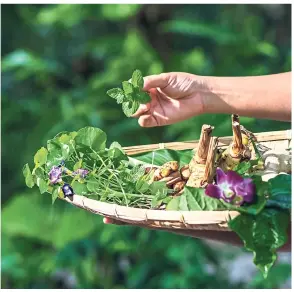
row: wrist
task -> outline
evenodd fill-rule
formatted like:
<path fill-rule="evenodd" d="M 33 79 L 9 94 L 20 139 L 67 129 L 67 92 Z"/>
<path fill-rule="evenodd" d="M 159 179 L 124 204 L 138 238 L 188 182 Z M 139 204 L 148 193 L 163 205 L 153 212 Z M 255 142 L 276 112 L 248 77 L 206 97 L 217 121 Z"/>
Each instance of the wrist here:
<path fill-rule="evenodd" d="M 228 114 L 233 113 L 234 110 L 230 104 L 234 104 L 234 94 L 230 91 L 229 86 L 224 78 L 219 77 L 197 76 L 195 95 L 201 99 L 204 114 L 210 113 L 213 114 L 221 113 Z"/>

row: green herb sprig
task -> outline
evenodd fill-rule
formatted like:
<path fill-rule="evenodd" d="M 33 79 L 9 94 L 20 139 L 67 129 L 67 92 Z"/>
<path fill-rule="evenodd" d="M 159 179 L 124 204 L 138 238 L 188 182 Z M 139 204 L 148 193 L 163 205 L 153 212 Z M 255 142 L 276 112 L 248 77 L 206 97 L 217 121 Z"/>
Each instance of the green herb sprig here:
<path fill-rule="evenodd" d="M 127 117 L 131 117 L 138 109 L 141 104 L 145 104 L 151 101 L 151 99 L 148 93 L 143 91 L 142 90 L 144 86 L 144 80 L 142 74 L 140 70 L 135 70 L 132 75 L 131 81 L 122 81 L 122 88 L 114 88 L 107 91 L 108 95 L 116 100 L 118 104 L 122 104 L 122 109 L 124 113 Z"/>

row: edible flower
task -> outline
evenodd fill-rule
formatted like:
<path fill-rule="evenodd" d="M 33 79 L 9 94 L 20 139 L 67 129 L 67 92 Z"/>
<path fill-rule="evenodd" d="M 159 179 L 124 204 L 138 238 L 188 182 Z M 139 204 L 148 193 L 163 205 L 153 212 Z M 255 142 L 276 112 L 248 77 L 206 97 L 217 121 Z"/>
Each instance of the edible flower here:
<path fill-rule="evenodd" d="M 211 197 L 224 200 L 225 202 L 240 206 L 245 202 L 249 203 L 253 202 L 255 194 L 255 186 L 251 178 L 244 178 L 235 172 L 230 170 L 226 174 L 221 168 L 217 168 L 216 173 L 216 184 L 210 184 L 206 187 L 205 194 Z"/>
<path fill-rule="evenodd" d="M 85 178 L 86 176 L 89 172 L 88 170 L 84 169 L 77 169 L 74 173 L 74 175 L 78 175 L 82 178 Z"/>
<path fill-rule="evenodd" d="M 50 182 L 54 184 L 61 181 L 60 177 L 61 177 L 62 172 L 62 168 L 61 167 L 53 166 L 49 173 Z"/>

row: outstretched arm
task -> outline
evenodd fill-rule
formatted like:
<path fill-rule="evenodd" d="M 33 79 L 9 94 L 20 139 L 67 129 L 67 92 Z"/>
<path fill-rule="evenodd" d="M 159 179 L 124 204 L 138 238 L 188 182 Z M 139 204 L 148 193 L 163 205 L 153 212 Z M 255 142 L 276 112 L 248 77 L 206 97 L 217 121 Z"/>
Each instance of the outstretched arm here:
<path fill-rule="evenodd" d="M 244 116 L 285 121 L 291 121 L 291 72 L 285 73 L 264 76 L 244 77 L 206 77 L 209 90 L 204 95 L 204 112 L 209 113 L 226 113 L 231 114 L 235 113 Z"/>
<path fill-rule="evenodd" d="M 238 246 L 244 246 L 241 240 L 237 234 L 233 232 L 227 231 L 220 231 L 198 230 L 188 230 L 168 229 L 156 228 L 148 227 L 144 226 L 144 228 L 161 231 L 171 232 L 180 235 L 201 239 L 207 240 L 211 240 L 233 245 Z M 279 251 L 287 252 L 291 252 L 291 224 L 289 224 L 288 231 L 288 240 L 286 244 L 279 249 Z M 109 218 L 104 218 L 103 222 L 106 224 L 125 225 L 129 225 L 129 224 L 116 220 Z M 141 226 L 139 225 L 132 225 L 133 226 Z"/>
<path fill-rule="evenodd" d="M 179 72 L 171 72 L 148 76 L 144 78 L 144 90 L 149 91 L 151 98 L 151 102 L 145 105 L 142 105 L 135 115 L 139 120 L 139 124 L 143 127 L 163 126 L 179 122 L 201 114 L 209 113 L 214 114 L 220 113 L 231 114 L 237 114 L 243 116 L 276 120 L 287 121 L 291 121 L 291 72 L 265 76 L 243 77 L 216 77 L 200 76 L 192 74 Z"/>

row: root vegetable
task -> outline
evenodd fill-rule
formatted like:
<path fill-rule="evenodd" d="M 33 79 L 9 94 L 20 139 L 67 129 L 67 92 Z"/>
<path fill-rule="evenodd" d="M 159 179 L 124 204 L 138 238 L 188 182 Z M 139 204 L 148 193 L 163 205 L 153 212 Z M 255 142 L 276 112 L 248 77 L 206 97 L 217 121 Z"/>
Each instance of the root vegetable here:
<path fill-rule="evenodd" d="M 172 179 L 166 183 L 167 187 L 171 187 L 175 184 L 182 181 L 182 179 L 179 175 L 179 177 L 176 177 Z"/>
<path fill-rule="evenodd" d="M 173 194 L 172 197 L 182 196 L 181 195 L 183 194 L 184 190 L 183 189 Z"/>
<path fill-rule="evenodd" d="M 172 173 L 172 169 L 170 168 L 165 167 L 161 169 L 160 172 L 161 177 L 167 177 Z"/>
<path fill-rule="evenodd" d="M 180 172 L 178 171 L 174 172 L 173 172 L 167 177 L 162 177 L 164 178 L 160 179 L 160 182 L 168 182 L 174 179 L 175 178 L 181 178 Z"/>
<path fill-rule="evenodd" d="M 160 168 L 157 168 L 154 173 L 154 181 L 158 181 L 163 178 L 161 174 L 161 172 Z"/>
<path fill-rule="evenodd" d="M 189 165 L 187 165 L 183 166 L 180 170 L 181 176 L 183 180 L 188 180 L 190 176 L 191 172 L 190 173 Z"/>
<path fill-rule="evenodd" d="M 158 168 L 156 167 L 146 167 L 145 170 L 145 174 L 147 174 L 152 171 L 154 170 L 154 171 Z"/>
<path fill-rule="evenodd" d="M 184 189 L 186 182 L 184 181 L 180 181 L 176 183 L 173 185 L 173 188 L 176 193 L 177 192 L 178 192 Z"/>

